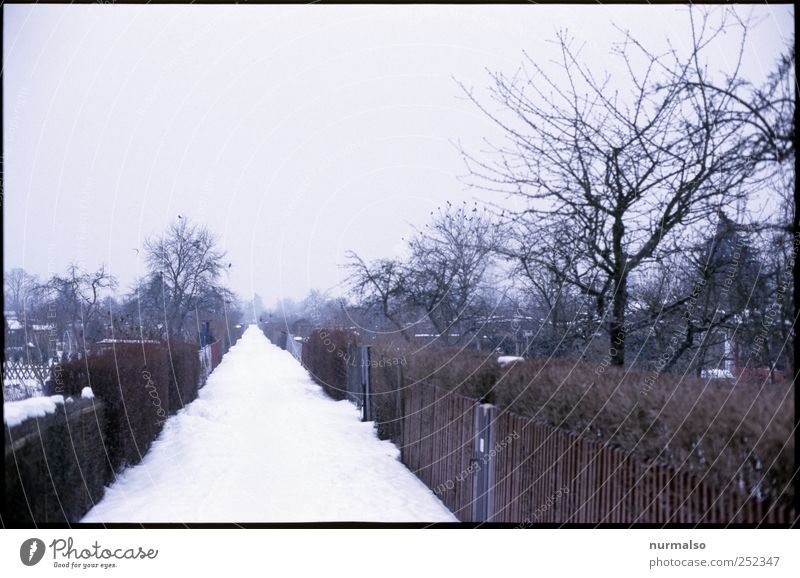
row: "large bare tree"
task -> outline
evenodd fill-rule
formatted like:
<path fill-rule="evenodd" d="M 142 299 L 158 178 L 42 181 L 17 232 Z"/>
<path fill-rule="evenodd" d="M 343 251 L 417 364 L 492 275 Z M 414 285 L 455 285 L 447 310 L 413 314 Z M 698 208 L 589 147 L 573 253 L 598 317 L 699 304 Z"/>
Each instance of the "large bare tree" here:
<path fill-rule="evenodd" d="M 491 258 L 500 238 L 497 226 L 485 209 L 465 204 L 454 206 L 448 202 L 447 206 L 432 213 L 432 220 L 407 241 L 409 256 L 406 260 L 380 259 L 368 264 L 354 252 L 347 253 L 351 288 L 362 305 L 378 310 L 406 340 L 410 339 L 409 328 L 424 319 L 428 322 L 442 343 L 463 342 L 469 339 L 486 320 L 491 310 L 487 300 L 486 278 Z"/>
<path fill-rule="evenodd" d="M 492 255 L 499 243 L 500 235 L 497 224 L 486 210 L 464 203 L 454 207 L 448 201 L 447 206 L 435 212 L 431 221 L 409 240 L 410 257 L 408 261 L 406 285 L 407 297 L 412 306 L 423 312 L 444 344 L 467 342 L 487 320 L 491 310 L 486 281 Z"/>
<path fill-rule="evenodd" d="M 535 58 L 525 54 L 523 65 L 511 77 L 499 72 L 491 73 L 490 106 L 472 90 L 464 87 L 466 94 L 500 131 L 505 140 L 492 145 L 493 155 L 481 158 L 465 151 L 467 165 L 476 185 L 521 198 L 525 207 L 512 212 L 507 226 L 536 232 L 520 245 L 519 256 L 532 259 L 527 265 L 548 268 L 560 279 L 592 297 L 608 331 L 611 363 L 619 366 L 625 363 L 626 320 L 631 274 L 646 263 L 661 260 L 680 248 L 680 237 L 684 229 L 710 221 L 721 206 L 743 197 L 762 160 L 753 153 L 759 130 L 745 114 L 733 114 L 742 81 L 738 60 L 727 74 L 710 75 L 704 57 L 708 47 L 733 25 L 725 20 L 714 26 L 708 13 L 696 21 L 692 15 L 686 32 L 693 38 L 688 52 L 652 53 L 625 33 L 614 54 L 622 63 L 622 78 L 589 69 L 565 32 L 558 35 L 560 54 L 556 71 L 546 70 Z M 708 88 L 712 80 L 721 83 L 719 91 Z"/>
<path fill-rule="evenodd" d="M 226 254 L 217 248 L 216 239 L 206 227 L 190 223 L 186 217 L 178 217 L 162 236 L 150 239 L 145 242 L 147 261 L 153 280 L 148 286 L 148 290 L 162 293 L 162 300 L 155 294 L 153 300 L 162 302 L 163 315 L 166 325 L 166 332 L 169 337 L 187 337 L 190 332 L 187 327 L 187 318 L 197 310 L 212 307 L 230 297 L 219 281 L 226 265 L 223 261 Z"/>

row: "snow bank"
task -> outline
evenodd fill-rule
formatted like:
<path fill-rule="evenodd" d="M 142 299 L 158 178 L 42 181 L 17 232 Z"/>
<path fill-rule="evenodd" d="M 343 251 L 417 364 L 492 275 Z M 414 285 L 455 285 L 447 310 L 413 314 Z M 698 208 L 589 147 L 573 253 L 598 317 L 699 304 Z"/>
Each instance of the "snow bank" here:
<path fill-rule="evenodd" d="M 62 395 L 56 395 L 48 397 L 34 397 L 27 399 L 18 401 L 4 402 L 4 423 L 10 427 L 17 426 L 27 419 L 35 417 L 43 417 L 56 411 L 57 404 L 64 404 L 64 399 Z"/>
<path fill-rule="evenodd" d="M 81 398 L 84 399 L 92 399 L 95 397 L 91 388 L 87 386 L 82 389 L 81 394 Z"/>

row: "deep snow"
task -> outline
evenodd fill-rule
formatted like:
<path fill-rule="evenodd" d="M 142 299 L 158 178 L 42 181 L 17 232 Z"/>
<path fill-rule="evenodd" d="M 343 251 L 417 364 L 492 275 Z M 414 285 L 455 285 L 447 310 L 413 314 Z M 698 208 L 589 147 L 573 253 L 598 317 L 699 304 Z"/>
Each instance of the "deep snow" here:
<path fill-rule="evenodd" d="M 361 423 L 358 411 L 348 401 L 333 402 L 311 379 L 305 369 L 288 353 L 271 344 L 253 324 L 208 379 L 197 400 L 166 422 L 165 428 L 141 464 L 123 472 L 101 500 L 81 521 L 86 522 L 305 522 L 314 521 L 457 522 L 439 499 L 398 460 L 399 452 L 391 442 L 378 440 L 371 423 Z"/>

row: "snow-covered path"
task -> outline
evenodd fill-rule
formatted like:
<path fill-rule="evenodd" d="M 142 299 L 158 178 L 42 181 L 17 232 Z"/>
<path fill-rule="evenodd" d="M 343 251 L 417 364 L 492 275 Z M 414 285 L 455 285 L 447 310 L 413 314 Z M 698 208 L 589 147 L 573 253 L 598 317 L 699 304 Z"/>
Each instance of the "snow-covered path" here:
<path fill-rule="evenodd" d="M 250 326 L 211 376 L 195 401 L 170 419 L 141 464 L 126 470 L 108 490 L 103 500 L 84 516 L 83 522 L 267 522 L 356 521 L 414 522 L 457 521 L 436 496 L 398 460 L 399 452 L 391 442 L 378 440 L 371 423 L 360 423 L 359 412 L 347 401 L 336 402 L 327 397 L 292 356 L 270 343 L 256 326 Z"/>

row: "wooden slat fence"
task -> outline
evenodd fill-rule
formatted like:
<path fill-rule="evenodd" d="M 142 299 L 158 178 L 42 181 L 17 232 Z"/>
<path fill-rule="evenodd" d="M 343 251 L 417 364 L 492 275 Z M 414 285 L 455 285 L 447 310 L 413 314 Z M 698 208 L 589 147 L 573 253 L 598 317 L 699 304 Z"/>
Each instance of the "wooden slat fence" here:
<path fill-rule="evenodd" d="M 660 463 L 645 463 L 619 449 L 528 419 L 423 382 L 406 383 L 402 367 L 385 365 L 385 357 L 376 358 L 377 370 L 370 365 L 365 379 L 363 359 L 365 347 L 346 342 L 347 363 L 332 364 L 345 375 L 328 376 L 327 366 L 334 355 L 318 345 L 316 355 L 304 355 L 303 362 L 313 374 L 337 381 L 338 393 L 347 392 L 354 404 L 377 409 L 364 412 L 364 420 L 375 421 L 384 434 L 400 446 L 402 462 L 426 484 L 461 521 L 507 523 L 524 526 L 540 524 L 792 524 L 796 521 L 794 510 L 786 504 L 773 504 L 742 493 L 735 486 L 719 489 L 694 475 Z M 489 424 L 477 426 L 479 412 L 484 412 L 482 424 L 488 410 Z M 363 399 L 374 398 L 375 404 L 363 404 Z"/>
<path fill-rule="evenodd" d="M 435 492 L 449 509 L 461 520 L 470 519 L 472 510 L 474 411 L 475 401 L 435 387 L 420 384 L 405 387 L 403 409 L 404 414 L 403 433 L 404 441 L 401 448 L 402 460 L 415 474 Z"/>
<path fill-rule="evenodd" d="M 427 384 L 417 383 L 404 387 L 402 461 L 433 490 L 460 520 L 532 525 L 545 523 L 596 524 L 792 524 L 795 518 L 792 509 L 782 505 L 775 506 L 744 494 L 732 487 L 719 491 L 697 477 L 662 464 L 643 463 L 620 450 L 496 408 L 491 428 L 491 461 L 476 460 L 474 413 L 479 406 L 476 401 Z M 484 520 L 476 519 L 473 509 L 475 475 L 491 475 L 489 516 Z"/>

